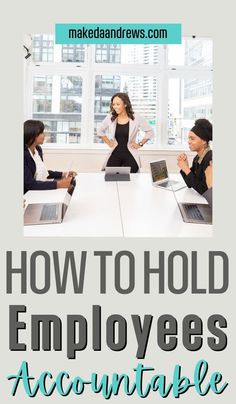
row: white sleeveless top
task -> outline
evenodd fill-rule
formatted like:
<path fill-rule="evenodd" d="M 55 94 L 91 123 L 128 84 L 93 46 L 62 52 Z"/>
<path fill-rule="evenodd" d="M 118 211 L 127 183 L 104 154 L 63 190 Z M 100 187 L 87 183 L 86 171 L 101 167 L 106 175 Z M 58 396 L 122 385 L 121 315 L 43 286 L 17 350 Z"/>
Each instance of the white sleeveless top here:
<path fill-rule="evenodd" d="M 46 181 L 49 174 L 44 163 L 41 158 L 36 148 L 34 155 L 29 148 L 28 150 L 29 150 L 31 156 L 35 162 L 36 166 L 35 179 L 39 181 Z"/>

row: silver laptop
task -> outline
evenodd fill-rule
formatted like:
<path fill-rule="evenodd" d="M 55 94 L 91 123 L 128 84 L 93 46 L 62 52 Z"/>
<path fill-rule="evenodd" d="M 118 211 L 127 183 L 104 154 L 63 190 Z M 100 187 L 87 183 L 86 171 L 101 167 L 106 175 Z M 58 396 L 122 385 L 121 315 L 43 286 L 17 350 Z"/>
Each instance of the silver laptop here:
<path fill-rule="evenodd" d="M 211 207 L 207 204 L 193 203 L 178 203 L 179 208 L 184 222 L 190 223 L 203 224 L 212 224 L 212 211 Z"/>
<path fill-rule="evenodd" d="M 178 202 L 178 201 L 174 192 L 173 193 L 178 206 L 184 222 L 188 223 L 203 224 L 212 224 L 212 207 L 208 204 L 196 203 Z"/>
<path fill-rule="evenodd" d="M 48 224 L 61 223 L 63 220 L 70 202 L 73 193 L 76 185 L 75 179 L 72 179 L 70 186 L 67 190 L 66 195 L 63 202 L 47 203 L 41 203 L 29 204 L 26 208 L 24 215 L 24 225 L 31 225 Z"/>
<path fill-rule="evenodd" d="M 185 187 L 187 186 L 184 182 L 171 180 L 169 178 L 166 160 L 158 160 L 160 161 L 156 161 L 150 162 L 150 166 L 153 186 L 158 187 L 169 190 L 176 191 Z"/>
<path fill-rule="evenodd" d="M 130 175 L 131 167 L 126 167 L 122 166 L 124 167 L 105 167 L 105 181 L 130 181 Z"/>

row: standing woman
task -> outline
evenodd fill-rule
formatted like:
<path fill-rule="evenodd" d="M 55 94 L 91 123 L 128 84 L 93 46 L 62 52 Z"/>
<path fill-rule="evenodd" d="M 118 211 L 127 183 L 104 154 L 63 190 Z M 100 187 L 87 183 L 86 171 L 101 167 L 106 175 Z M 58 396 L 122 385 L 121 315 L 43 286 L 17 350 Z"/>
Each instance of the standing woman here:
<path fill-rule="evenodd" d="M 190 150 L 196 152 L 197 154 L 193 161 L 191 169 L 189 166 L 187 155 L 184 153 L 180 154 L 177 159 L 177 163 L 181 171 L 180 171 L 183 178 L 189 188 L 191 187 L 201 194 L 207 191 L 208 187 L 206 182 L 205 171 L 209 164 L 212 159 L 212 151 L 210 148 L 209 143 L 212 139 L 212 124 L 206 119 L 197 119 L 195 123 L 194 127 L 190 130 L 188 138 L 188 142 Z"/>
<path fill-rule="evenodd" d="M 153 130 L 147 123 L 145 119 L 138 115 L 134 114 L 130 100 L 126 93 L 121 92 L 113 95 L 111 99 L 110 112 L 98 128 L 98 135 L 111 149 L 111 151 L 106 162 L 105 162 L 104 166 L 127 166 L 131 167 L 131 172 L 135 173 L 139 170 L 140 164 L 138 153 L 138 151 L 149 139 L 153 137 Z M 145 132 L 145 137 L 140 142 L 136 143 L 136 138 L 139 128 Z M 109 138 L 106 134 L 107 129 L 109 130 Z"/>
<path fill-rule="evenodd" d="M 40 145 L 43 144 L 45 136 L 44 133 L 44 126 L 43 122 L 36 120 L 27 120 L 24 124 L 24 193 L 30 190 L 47 190 L 59 188 L 68 188 L 71 181 L 71 177 L 77 173 L 72 172 L 66 173 L 55 171 L 48 171 L 43 161 L 43 154 L 42 149 Z"/>

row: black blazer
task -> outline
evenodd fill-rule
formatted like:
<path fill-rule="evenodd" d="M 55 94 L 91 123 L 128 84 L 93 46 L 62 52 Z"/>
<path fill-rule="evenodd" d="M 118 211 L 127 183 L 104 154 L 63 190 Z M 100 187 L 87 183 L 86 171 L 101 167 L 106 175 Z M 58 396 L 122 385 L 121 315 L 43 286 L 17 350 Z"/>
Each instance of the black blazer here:
<path fill-rule="evenodd" d="M 187 175 L 181 170 L 180 172 L 186 184 L 189 188 L 194 188 L 198 193 L 202 194 L 207 191 L 208 188 L 206 182 L 205 175 L 205 171 L 209 164 L 212 159 L 212 150 L 209 150 L 204 157 L 200 164 L 198 163 L 199 157 L 198 155 L 194 158 L 193 163 L 191 169 L 190 167 L 191 172 Z"/>
<path fill-rule="evenodd" d="M 24 193 L 25 193 L 30 190 L 45 190 L 56 189 L 57 187 L 57 182 L 55 181 L 39 181 L 35 179 L 36 167 L 36 165 L 27 147 L 25 145 L 24 148 Z M 62 178 L 62 172 L 48 170 L 49 174 L 48 178 L 53 179 L 58 179 Z M 40 146 L 36 146 L 36 148 L 42 160 L 43 160 L 43 154 L 42 149 Z"/>

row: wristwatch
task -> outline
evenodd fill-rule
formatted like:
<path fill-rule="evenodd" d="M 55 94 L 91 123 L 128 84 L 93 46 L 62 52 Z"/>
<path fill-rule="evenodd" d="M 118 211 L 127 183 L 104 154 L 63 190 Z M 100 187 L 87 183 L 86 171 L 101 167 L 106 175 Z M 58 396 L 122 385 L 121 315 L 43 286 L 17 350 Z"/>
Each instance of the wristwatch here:
<path fill-rule="evenodd" d="M 143 143 L 141 141 L 137 144 L 141 147 L 143 146 Z"/>

